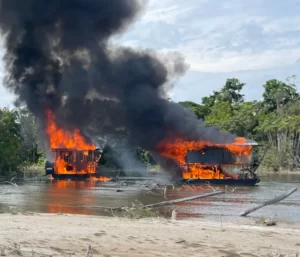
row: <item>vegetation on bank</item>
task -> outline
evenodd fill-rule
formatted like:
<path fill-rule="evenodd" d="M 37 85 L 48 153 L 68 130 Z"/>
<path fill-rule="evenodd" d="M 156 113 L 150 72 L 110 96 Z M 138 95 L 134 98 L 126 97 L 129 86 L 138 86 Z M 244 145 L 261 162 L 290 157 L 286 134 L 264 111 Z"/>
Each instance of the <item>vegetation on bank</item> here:
<path fill-rule="evenodd" d="M 42 151 L 38 144 L 39 133 L 38 125 L 34 117 L 25 109 L 17 109 L 11 110 L 7 108 L 4 108 L 0 110 L 0 176 L 8 176 L 16 175 L 22 171 L 22 170 L 32 166 L 39 166 L 43 164 L 44 160 Z"/>
<path fill-rule="evenodd" d="M 262 165 L 272 171 L 291 170 L 299 170 L 300 166 L 300 100 L 295 83 L 295 76 L 289 78 L 284 82 L 273 79 L 266 81 L 261 101 L 245 101 L 242 91 L 245 84 L 235 78 L 228 79 L 220 90 L 213 92 L 211 96 L 203 97 L 200 104 L 189 101 L 179 102 L 183 107 L 195 113 L 198 118 L 204 120 L 206 126 L 219 126 L 223 131 L 227 131 L 237 135 L 253 139 L 269 148 Z M 43 147 L 39 146 L 39 125 L 35 118 L 25 108 L 19 108 L 12 110 L 4 108 L 0 110 L 0 176 L 11 175 L 28 167 L 44 165 Z M 150 167 L 156 164 L 153 157 L 147 152 L 139 148 L 135 149 L 130 148 L 122 136 L 118 142 L 111 143 L 105 147 L 101 164 L 108 167 L 123 168 L 133 166 L 138 167 L 136 162 L 127 162 L 131 159 L 139 159 L 143 167 Z"/>

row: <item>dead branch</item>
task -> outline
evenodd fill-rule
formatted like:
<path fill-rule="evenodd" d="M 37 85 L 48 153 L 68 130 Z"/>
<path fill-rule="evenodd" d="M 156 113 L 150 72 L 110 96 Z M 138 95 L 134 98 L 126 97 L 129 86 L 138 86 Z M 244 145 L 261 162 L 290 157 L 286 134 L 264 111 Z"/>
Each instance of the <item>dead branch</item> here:
<path fill-rule="evenodd" d="M 87 249 L 85 255 L 85 257 L 90 257 L 92 254 L 92 249 L 90 245 L 87 247 Z"/>
<path fill-rule="evenodd" d="M 224 191 L 217 191 L 215 192 L 209 193 L 201 195 L 199 195 L 183 198 L 178 199 L 169 201 L 165 201 L 157 203 L 146 205 L 145 205 L 140 208 L 144 209 L 156 207 L 161 207 L 171 205 L 178 203 L 189 201 L 202 198 L 218 195 L 223 194 L 226 192 Z M 105 208 L 106 210 L 113 211 L 123 211 L 128 207 L 113 207 L 97 206 L 93 206 L 93 208 Z"/>
<path fill-rule="evenodd" d="M 164 198 L 167 199 L 167 186 L 165 186 L 164 191 Z"/>
<path fill-rule="evenodd" d="M 295 188 L 291 190 L 282 195 L 281 195 L 270 200 L 266 201 L 263 203 L 253 208 L 249 209 L 244 212 L 242 212 L 242 213 L 238 215 L 244 217 L 253 212 L 268 205 L 270 205 L 283 200 L 292 194 L 297 191 L 298 188 Z"/>
<path fill-rule="evenodd" d="M 178 199 L 174 200 L 161 202 L 147 205 L 146 205 L 142 208 L 147 208 L 160 207 L 164 206 L 171 205 L 178 203 L 189 201 L 193 200 L 207 197 L 212 196 L 223 194 L 226 192 L 224 191 L 219 191 L 215 192 L 199 195 L 183 198 Z"/>
<path fill-rule="evenodd" d="M 8 184 L 12 185 L 16 187 L 17 187 L 19 186 L 15 183 L 8 181 L 3 181 L 5 182 L 1 182 L 1 184 Z"/>

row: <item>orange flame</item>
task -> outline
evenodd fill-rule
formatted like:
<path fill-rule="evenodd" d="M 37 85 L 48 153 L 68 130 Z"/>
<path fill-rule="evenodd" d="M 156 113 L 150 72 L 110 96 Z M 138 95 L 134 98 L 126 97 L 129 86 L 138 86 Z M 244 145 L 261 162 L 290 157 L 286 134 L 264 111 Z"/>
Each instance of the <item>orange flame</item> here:
<path fill-rule="evenodd" d="M 76 202 L 84 201 L 85 204 L 88 203 L 91 205 L 95 205 L 95 200 L 96 200 L 93 196 L 87 197 L 80 193 L 82 189 L 83 190 L 87 188 L 91 188 L 95 187 L 95 183 L 80 181 L 76 181 L 58 180 L 52 182 L 50 187 L 46 189 L 47 197 L 45 203 L 48 213 L 59 213 L 78 214 L 91 215 L 95 213 L 92 209 L 88 209 L 83 206 L 81 207 L 76 204 L 72 203 L 73 199 Z"/>
<path fill-rule="evenodd" d="M 245 138 L 236 138 L 235 142 L 231 144 L 226 144 L 222 145 L 218 144 L 214 144 L 208 141 L 188 141 L 181 139 L 176 139 L 173 141 L 169 141 L 165 140 L 157 147 L 161 155 L 174 160 L 181 165 L 185 164 L 185 158 L 188 152 L 193 150 L 197 151 L 201 151 L 206 147 L 212 146 L 217 147 L 224 148 L 224 147 L 234 154 L 237 155 L 244 155 L 250 157 L 253 146 L 249 145 L 239 145 L 247 142 Z"/>
<path fill-rule="evenodd" d="M 73 175 L 80 175 L 95 174 L 97 164 L 101 156 L 96 160 L 95 154 L 94 150 L 96 149 L 95 145 L 87 142 L 78 129 L 76 129 L 72 132 L 66 131 L 58 127 L 55 122 L 55 115 L 51 110 L 47 110 L 46 113 L 47 122 L 46 125 L 46 133 L 49 139 L 50 147 L 55 150 L 60 148 L 64 150 L 55 151 L 54 171 L 56 174 Z M 109 181 L 109 178 L 102 177 L 96 180 L 100 181 Z"/>
<path fill-rule="evenodd" d="M 182 177 L 185 179 L 224 179 L 231 176 L 227 174 L 221 170 L 220 165 L 204 165 L 200 163 L 192 164 L 187 164 L 185 159 L 188 151 L 201 151 L 208 147 L 224 148 L 228 150 L 236 156 L 246 157 L 249 161 L 250 160 L 253 147 L 252 145 L 246 145 L 247 142 L 245 138 L 240 137 L 235 139 L 235 142 L 228 144 L 214 144 L 208 141 L 189 141 L 179 138 L 172 140 L 165 140 L 159 144 L 157 148 L 161 155 L 177 162 L 182 168 Z M 238 162 L 233 164 L 244 164 L 245 160 Z"/>
<path fill-rule="evenodd" d="M 85 139 L 80 133 L 79 129 L 76 129 L 72 132 L 65 131 L 62 129 L 57 127 L 56 123 L 55 122 L 55 116 L 52 111 L 48 110 L 46 111 L 47 123 L 46 134 L 48 135 L 50 143 L 50 147 L 53 148 L 65 148 L 81 150 L 94 150 L 97 148 L 92 144 L 88 143 Z"/>
<path fill-rule="evenodd" d="M 113 179 L 106 177 L 101 176 L 99 177 L 91 177 L 90 180 L 92 181 L 107 182 L 111 181 Z"/>

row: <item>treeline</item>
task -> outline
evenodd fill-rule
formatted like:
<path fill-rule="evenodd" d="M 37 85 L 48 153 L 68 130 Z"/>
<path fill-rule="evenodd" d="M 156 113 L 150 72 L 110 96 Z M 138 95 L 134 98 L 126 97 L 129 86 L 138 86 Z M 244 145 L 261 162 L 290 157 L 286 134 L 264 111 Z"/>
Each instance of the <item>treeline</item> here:
<path fill-rule="evenodd" d="M 0 111 L 0 176 L 5 176 L 17 174 L 32 165 L 41 165 L 44 161 L 42 152 L 38 146 L 38 125 L 31 113 L 30 113 L 25 109 L 17 109 L 11 110 L 7 108 L 2 108 Z"/>
<path fill-rule="evenodd" d="M 300 166 L 300 98 L 296 88 L 295 81 L 296 77 L 292 76 L 284 82 L 275 79 L 269 80 L 263 85 L 264 89 L 261 101 L 245 101 L 244 96 L 241 92 L 245 84 L 235 78 L 228 79 L 223 87 L 219 91 L 214 91 L 212 95 L 203 98 L 200 104 L 188 101 L 179 103 L 184 107 L 193 111 L 199 119 L 203 119 L 207 126 L 219 126 L 223 131 L 227 131 L 237 135 L 256 140 L 259 144 L 269 147 L 263 162 L 264 167 L 273 171 L 294 170 L 299 170 Z"/>

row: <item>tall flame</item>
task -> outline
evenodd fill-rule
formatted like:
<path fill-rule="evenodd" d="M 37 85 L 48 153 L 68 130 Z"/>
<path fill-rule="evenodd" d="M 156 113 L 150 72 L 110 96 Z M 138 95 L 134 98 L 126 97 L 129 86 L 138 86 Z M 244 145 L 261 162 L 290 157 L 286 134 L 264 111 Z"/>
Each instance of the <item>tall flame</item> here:
<path fill-rule="evenodd" d="M 218 144 L 214 144 L 208 141 L 187 141 L 183 139 L 179 138 L 174 140 L 165 140 L 159 144 L 157 148 L 162 156 L 173 159 L 178 162 L 177 163 L 181 165 L 185 164 L 185 158 L 189 150 L 190 151 L 200 151 L 207 147 L 212 146 L 216 147 L 225 148 L 224 147 L 234 154 L 237 155 L 245 155 L 250 157 L 253 146 L 244 144 L 247 142 L 245 138 L 240 137 L 235 139 L 235 142 L 231 144 L 224 144 L 222 145 Z"/>
<path fill-rule="evenodd" d="M 55 122 L 55 117 L 54 113 L 50 110 L 46 111 L 47 122 L 46 133 L 48 136 L 51 148 L 65 148 L 81 150 L 94 150 L 96 149 L 95 145 L 92 144 L 87 142 L 78 129 L 76 129 L 72 132 L 66 131 L 60 128 L 58 128 Z"/>
<path fill-rule="evenodd" d="M 66 131 L 58 127 L 55 122 L 55 116 L 52 111 L 48 110 L 46 112 L 47 121 L 46 128 L 46 133 L 49 137 L 50 147 L 55 151 L 54 160 L 54 174 L 75 175 L 80 175 L 95 174 L 96 172 L 97 161 L 95 160 L 95 156 L 93 152 L 89 154 L 89 151 L 92 151 L 96 149 L 95 145 L 87 142 L 78 129 L 76 129 L 72 132 Z M 59 147 L 64 150 L 60 150 L 58 151 Z M 82 151 L 80 155 L 78 151 Z"/>

